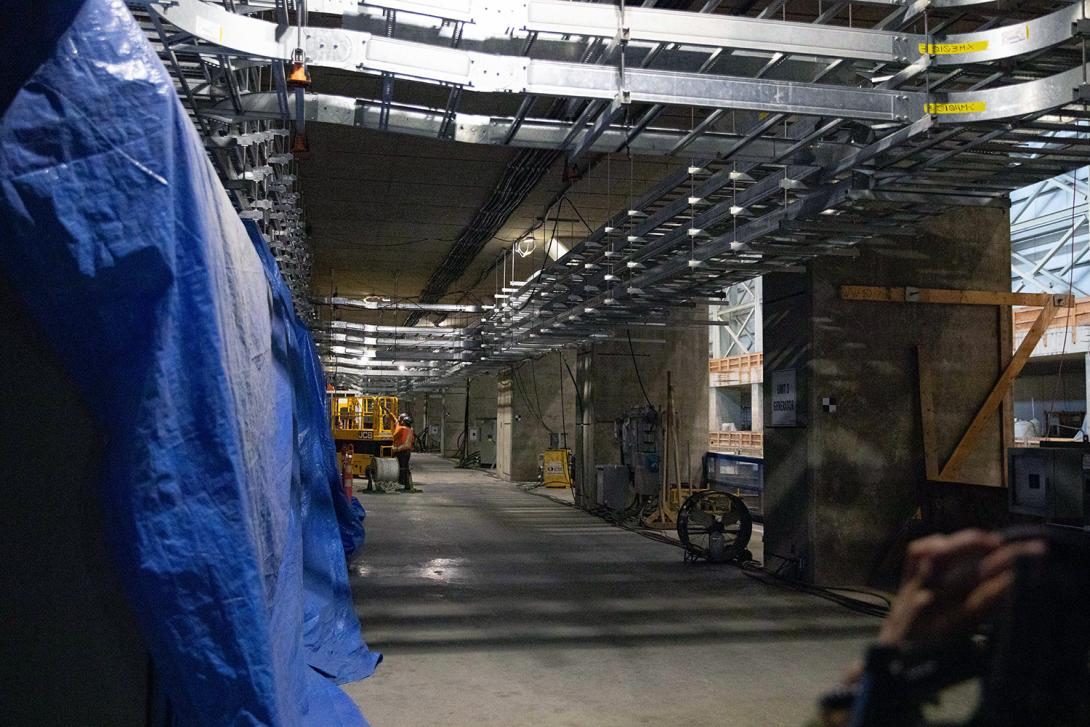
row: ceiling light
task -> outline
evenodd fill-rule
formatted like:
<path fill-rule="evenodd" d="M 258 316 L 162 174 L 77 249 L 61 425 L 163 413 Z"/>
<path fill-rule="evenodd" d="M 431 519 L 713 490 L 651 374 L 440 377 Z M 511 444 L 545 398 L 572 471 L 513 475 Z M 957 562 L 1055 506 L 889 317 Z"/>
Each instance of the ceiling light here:
<path fill-rule="evenodd" d="M 514 244 L 514 251 L 521 257 L 525 258 L 532 254 L 536 248 L 536 240 L 532 235 L 528 235 Z"/>

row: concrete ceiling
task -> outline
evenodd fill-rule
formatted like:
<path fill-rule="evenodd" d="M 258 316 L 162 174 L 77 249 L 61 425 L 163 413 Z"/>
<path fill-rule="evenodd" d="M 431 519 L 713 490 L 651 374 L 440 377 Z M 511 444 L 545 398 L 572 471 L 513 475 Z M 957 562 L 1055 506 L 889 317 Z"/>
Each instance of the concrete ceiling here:
<path fill-rule="evenodd" d="M 315 293 L 328 294 L 332 285 L 345 296 L 380 294 L 416 295 L 453 240 L 471 219 L 494 185 L 512 153 L 508 149 L 449 143 L 430 139 L 408 138 L 339 126 L 312 124 L 307 128 L 313 157 L 301 164 L 306 216 L 315 255 L 313 281 Z"/>
<path fill-rule="evenodd" d="M 583 239 L 588 229 L 579 218 L 580 213 L 591 228 L 599 227 L 612 214 L 627 207 L 630 192 L 637 196 L 683 162 L 667 158 L 634 158 L 631 164 L 624 154 L 614 154 L 601 157 L 598 162 L 585 176 L 574 182 L 566 194 L 574 205 L 565 204 L 553 207 L 549 213 L 549 221 L 546 230 L 542 219 L 548 205 L 563 188 L 563 160 L 558 161 L 543 181 L 532 192 L 488 245 L 456 286 L 456 290 L 466 290 L 483 273 L 493 267 L 500 256 L 510 251 L 513 242 L 535 226 L 543 227 L 535 232 L 536 247 L 534 253 L 525 258 L 515 257 L 514 280 L 524 280 L 542 265 L 547 240 L 554 235 L 566 248 Z M 490 293 L 494 284 L 493 275 L 489 273 L 480 287 Z M 513 279 L 508 260 L 506 278 Z"/>
<path fill-rule="evenodd" d="M 343 296 L 383 295 L 416 298 L 455 240 L 486 201 L 518 149 L 466 144 L 313 123 L 307 127 L 313 157 L 301 164 L 305 208 L 314 254 L 312 285 L 315 295 L 329 295 L 333 289 Z M 617 153 L 600 159 L 567 193 L 589 226 L 598 227 L 609 215 L 625 208 L 630 195 L 636 196 L 689 160 L 686 156 L 636 158 L 631 164 L 624 153 Z M 558 160 L 445 296 L 442 301 L 493 301 L 496 259 L 511 248 L 511 242 L 539 224 L 548 204 L 565 188 L 563 159 Z M 313 90 L 337 96 L 381 98 L 380 78 L 326 68 L 313 68 Z M 514 117 L 522 98 L 519 94 L 463 94 L 458 110 L 467 113 Z M 444 108 L 448 90 L 435 85 L 398 80 L 393 87 L 393 102 Z M 587 230 L 569 204 L 551 212 L 548 233 L 559 215 L 556 237 L 568 247 Z M 707 110 L 671 110 L 655 123 L 687 131 L 703 118 Z M 540 267 L 546 239 L 545 230 L 538 229 L 536 254 L 517 260 L 513 279 L 521 280 Z M 767 60 L 738 53 L 726 59 L 753 72 Z M 731 131 L 742 117 L 726 114 L 712 128 Z M 374 322 L 376 315 L 339 311 L 339 318 Z M 547 114 L 553 100 L 539 98 L 530 116 Z M 696 7 L 690 0 L 671 0 L 652 3 L 660 7 Z M 792 77 L 798 72 L 787 62 L 769 75 Z M 734 3 L 723 3 L 718 12 L 738 11 Z M 579 103 L 568 107 L 569 117 L 579 113 Z"/>
<path fill-rule="evenodd" d="M 415 299 L 460 233 L 471 222 L 519 150 L 509 148 L 466 144 L 313 123 L 307 127 L 313 157 L 301 164 L 306 215 L 315 256 L 311 285 L 316 295 L 329 295 L 332 289 L 349 298 L 380 294 Z M 567 193 L 589 226 L 596 227 L 671 171 L 689 162 L 684 152 L 679 157 L 643 157 L 630 162 L 622 152 L 601 158 Z M 493 271 L 498 257 L 511 248 L 512 242 L 539 224 L 548 204 L 565 188 L 563 159 L 558 160 L 442 300 L 492 301 L 496 277 Z M 313 68 L 314 91 L 341 96 L 381 98 L 380 78 L 326 68 Z M 459 107 L 461 112 L 513 117 L 522 99 L 518 94 L 463 94 Z M 448 90 L 439 86 L 400 80 L 394 85 L 393 102 L 445 107 Z M 549 234 L 558 215 L 557 238 L 569 247 L 587 230 L 569 204 L 550 213 Z M 670 109 L 655 124 L 686 130 L 693 128 L 710 110 Z M 516 261 L 514 279 L 523 280 L 541 265 L 547 235 L 538 228 L 536 253 Z M 735 52 L 720 72 L 754 73 L 768 59 Z M 725 132 L 744 127 L 750 113 L 725 114 L 711 128 Z M 810 70 L 787 61 L 774 69 L 769 78 L 792 78 Z M 854 21 L 874 22 L 890 10 L 859 6 Z M 659 0 L 657 7 L 693 8 L 700 5 L 691 0 Z M 799 19 L 808 19 L 817 6 L 809 3 L 786 11 L 785 20 L 804 10 Z M 737 12 L 753 3 L 723 2 L 717 12 Z M 539 98 L 530 116 L 546 114 L 553 100 Z M 341 311 L 339 317 L 371 322 L 376 316 Z M 579 112 L 579 104 L 568 107 L 569 117 Z"/>
<path fill-rule="evenodd" d="M 379 295 L 415 298 L 456 239 L 488 197 L 518 150 L 504 147 L 468 144 L 311 122 L 306 128 L 312 156 L 300 164 L 309 237 L 314 253 L 312 284 L 314 295 L 329 296 L 333 290 L 345 297 Z M 637 196 L 685 160 L 658 157 L 629 159 L 620 153 L 601 157 L 583 178 L 573 183 L 567 195 L 591 228 L 600 225 L 609 214 L 625 207 L 630 194 Z M 542 226 L 541 219 L 550 201 L 565 187 L 563 159 L 558 161 L 477 257 L 444 300 L 492 300 L 496 260 L 530 229 Z M 324 92 L 342 95 L 374 95 L 375 78 L 315 68 L 314 86 Z M 548 231 L 568 247 L 587 231 L 569 203 L 552 208 Z M 516 260 L 515 279 L 522 279 L 541 266 L 546 232 L 538 228 L 535 254 Z M 436 103 L 421 96 L 435 90 L 420 84 L 400 83 L 395 89 L 395 100 L 412 103 Z M 379 315 L 337 313 L 348 320 L 378 321 Z M 517 108 L 517 98 L 503 99 Z"/>

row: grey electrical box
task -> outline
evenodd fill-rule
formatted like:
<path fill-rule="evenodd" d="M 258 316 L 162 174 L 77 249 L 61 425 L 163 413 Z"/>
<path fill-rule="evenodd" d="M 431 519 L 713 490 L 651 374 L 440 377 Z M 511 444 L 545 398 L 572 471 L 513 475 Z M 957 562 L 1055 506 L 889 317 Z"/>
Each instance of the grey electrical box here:
<path fill-rule="evenodd" d="M 660 416 L 657 411 L 649 407 L 639 407 L 629 411 L 623 419 L 617 421 L 616 435 L 620 444 L 624 462 L 631 469 L 633 486 L 637 495 L 648 496 L 658 494 L 661 486 L 661 474 L 660 470 L 662 445 Z"/>
<path fill-rule="evenodd" d="M 596 495 L 595 500 L 597 505 L 616 511 L 624 510 L 628 503 L 629 477 L 629 469 L 623 465 L 596 465 Z"/>
<path fill-rule="evenodd" d="M 476 428 L 478 433 L 478 440 L 477 444 L 480 454 L 480 464 L 483 466 L 492 466 L 496 464 L 496 455 L 497 451 L 496 442 L 496 435 L 497 421 L 494 417 L 490 419 L 478 419 Z"/>
<path fill-rule="evenodd" d="M 1045 518 L 1052 522 L 1080 526 L 1090 524 L 1087 505 L 1090 500 L 1090 450 L 1084 446 L 1062 447 L 1013 448 L 1009 450 L 1009 508 L 1011 512 Z"/>

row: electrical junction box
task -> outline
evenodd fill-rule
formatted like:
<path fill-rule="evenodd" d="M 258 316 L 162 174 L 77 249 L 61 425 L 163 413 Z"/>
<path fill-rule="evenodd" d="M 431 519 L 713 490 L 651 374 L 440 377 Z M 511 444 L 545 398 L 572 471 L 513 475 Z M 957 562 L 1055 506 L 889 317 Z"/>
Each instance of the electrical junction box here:
<path fill-rule="evenodd" d="M 476 428 L 470 430 L 477 433 L 477 445 L 480 455 L 480 464 L 483 466 L 491 466 L 496 464 L 497 455 L 496 434 L 497 420 L 493 418 L 491 419 L 478 419 Z"/>
<path fill-rule="evenodd" d="M 624 418 L 617 422 L 617 437 L 620 442 L 623 460 L 631 470 L 633 487 L 637 495 L 648 496 L 659 494 L 661 486 L 661 475 L 660 470 L 662 445 L 660 419 L 658 412 L 649 407 L 639 407 L 629 411 Z"/>
<path fill-rule="evenodd" d="M 1090 525 L 1090 449 L 1080 443 L 1070 447 L 1010 448 L 1009 453 L 1009 508 L 1011 512 L 1045 518 L 1051 522 L 1082 527 Z"/>
<path fill-rule="evenodd" d="M 615 511 L 620 511 L 626 509 L 628 502 L 629 478 L 629 468 L 624 465 L 596 465 L 596 505 Z"/>

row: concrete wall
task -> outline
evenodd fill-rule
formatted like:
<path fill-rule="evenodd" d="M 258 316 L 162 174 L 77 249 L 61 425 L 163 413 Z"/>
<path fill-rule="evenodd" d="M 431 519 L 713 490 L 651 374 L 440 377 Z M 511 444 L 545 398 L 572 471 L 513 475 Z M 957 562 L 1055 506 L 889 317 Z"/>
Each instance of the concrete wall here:
<path fill-rule="evenodd" d="M 453 457 L 461 453 L 460 445 L 464 427 L 466 392 L 465 387 L 452 389 L 444 393 L 442 400 L 441 416 L 444 423 L 442 434 L 442 452 L 444 456 Z M 469 410 L 469 426 L 474 427 L 477 419 L 495 417 L 497 409 L 497 388 L 495 375 L 488 374 L 475 377 L 470 381 Z M 470 453 L 476 448 L 471 445 Z"/>
<path fill-rule="evenodd" d="M 708 364 L 708 327 L 685 325 L 685 321 L 707 320 L 707 307 L 699 306 L 694 309 L 677 310 L 672 315 L 672 324 L 665 328 L 645 327 L 632 329 L 633 340 L 665 339 L 664 343 L 634 343 L 631 351 L 626 338 L 595 343 L 579 351 L 578 364 L 581 398 L 580 436 L 575 448 L 577 480 L 593 484 L 594 465 L 620 463 L 618 446 L 614 436 L 614 422 L 632 408 L 647 405 L 639 381 L 640 377 L 652 404 L 661 410 L 666 404 L 667 372 L 671 373 L 679 435 L 678 457 L 683 478 L 695 481 L 699 478 L 701 457 L 707 449 L 709 409 Z"/>
<path fill-rule="evenodd" d="M 990 307 L 866 303 L 840 300 L 839 285 L 853 284 L 1007 291 L 1010 261 L 1009 228 L 1006 209 L 961 209 L 929 220 L 916 235 L 868 244 L 857 258 L 824 258 L 813 262 L 806 274 L 766 276 L 764 289 L 766 518 L 765 541 L 766 562 L 779 568 L 779 557 L 791 559 L 802 577 L 821 583 L 862 583 L 892 578 L 909 532 L 925 528 L 954 528 L 1002 516 L 1002 490 L 926 482 L 914 347 L 927 345 L 933 373 L 937 448 L 944 462 L 993 384 L 1010 349 L 1009 311 Z M 995 417 L 961 473 L 966 481 L 1002 485 L 1003 417 Z M 774 428 L 771 419 L 773 371 L 797 369 L 799 427 Z M 836 398 L 836 412 L 823 410 L 824 397 Z M 912 522 L 919 507 L 927 522 Z"/>
<path fill-rule="evenodd" d="M 419 393 L 409 402 L 410 408 L 406 410 L 411 414 L 414 420 L 414 428 L 418 437 L 426 446 L 426 451 L 439 451 L 443 437 L 444 415 L 445 408 L 443 395 L 439 393 Z M 433 428 L 436 432 L 436 436 L 431 436 L 429 432 Z M 406 411 L 403 404 L 401 410 Z"/>
<path fill-rule="evenodd" d="M 550 446 L 550 434 L 561 435 L 561 446 L 574 447 L 576 425 L 576 400 L 575 391 L 567 367 L 574 371 L 576 364 L 576 351 L 551 352 L 536 360 L 523 362 L 504 370 L 498 378 L 497 451 L 497 472 L 501 478 L 513 481 L 530 481 L 538 478 L 538 456 Z"/>

